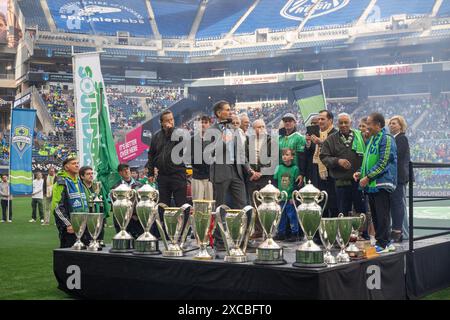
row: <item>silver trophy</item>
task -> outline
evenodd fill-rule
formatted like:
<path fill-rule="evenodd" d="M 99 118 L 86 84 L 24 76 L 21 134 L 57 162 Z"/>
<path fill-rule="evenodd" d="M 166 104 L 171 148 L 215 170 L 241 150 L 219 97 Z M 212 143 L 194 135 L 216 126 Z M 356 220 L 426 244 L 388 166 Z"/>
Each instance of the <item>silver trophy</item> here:
<path fill-rule="evenodd" d="M 320 222 L 319 232 L 322 243 L 324 245 L 326 252 L 324 255 L 324 262 L 329 265 L 332 264 L 336 264 L 336 258 L 331 254 L 331 250 L 336 240 L 338 232 L 338 222 L 337 218 L 322 218 Z"/>
<path fill-rule="evenodd" d="M 256 250 L 257 259 L 253 262 L 256 264 L 265 264 L 274 265 L 285 264 L 286 262 L 283 257 L 283 248 L 273 240 L 273 236 L 277 229 L 281 216 L 283 210 L 278 203 L 282 200 L 288 201 L 286 192 L 284 191 L 280 192 L 280 190 L 273 186 L 269 180 L 269 184 L 260 190 L 253 193 L 253 201 L 266 239 Z M 257 199 L 260 203 L 259 207 L 257 204 Z"/>
<path fill-rule="evenodd" d="M 322 214 L 322 209 L 318 203 L 324 200 L 324 207 L 327 205 L 328 195 L 327 193 L 316 188 L 310 182 L 301 189 L 293 192 L 292 196 L 296 210 L 300 225 L 306 237 L 307 241 L 301 244 L 296 251 L 296 262 L 292 265 L 299 267 L 323 267 L 327 265 L 324 262 L 323 251 L 313 240 L 315 234 L 319 228 Z M 299 201 L 301 202 L 300 206 L 296 206 L 295 201 Z"/>
<path fill-rule="evenodd" d="M 359 249 L 356 245 L 357 240 L 359 235 L 359 231 L 362 225 L 364 224 L 365 220 L 365 214 L 362 213 L 358 216 L 352 216 L 352 228 L 353 230 L 349 241 L 349 245 L 346 250 L 350 257 L 355 259 L 362 258 L 363 254 L 363 251 Z"/>
<path fill-rule="evenodd" d="M 158 246 L 158 239 L 149 232 L 158 215 L 158 210 L 159 192 L 148 184 L 146 184 L 136 191 L 139 201 L 136 206 L 136 212 L 140 222 L 145 232 L 135 240 L 135 250 L 132 254 L 141 255 L 153 255 L 161 253 Z"/>
<path fill-rule="evenodd" d="M 200 248 L 194 259 L 201 260 L 212 260 L 213 258 L 206 249 L 210 238 L 214 232 L 216 224 L 216 222 L 213 216 L 215 215 L 215 200 L 193 200 L 193 211 L 190 217 L 191 221 L 191 225 L 193 229 L 194 235 Z"/>
<path fill-rule="evenodd" d="M 71 216 L 71 223 L 72 229 L 73 229 L 76 236 L 77 240 L 73 246 L 72 245 L 72 249 L 77 250 L 81 250 L 86 249 L 86 246 L 81 242 L 81 238 L 86 228 L 87 221 L 87 217 L 88 213 L 86 212 L 73 212 L 69 215 Z"/>
<path fill-rule="evenodd" d="M 112 246 L 111 252 L 125 253 L 133 251 L 134 238 L 126 231 L 126 229 L 132 217 L 133 211 L 133 202 L 131 201 L 135 196 L 135 191 L 125 184 L 121 184 L 115 189 L 111 191 L 113 199 L 117 199 L 112 203 L 113 209 L 113 215 L 115 220 L 119 225 L 121 230 L 113 237 Z"/>
<path fill-rule="evenodd" d="M 224 241 L 225 248 L 227 253 L 224 259 L 225 262 L 238 263 L 247 262 L 246 250 L 250 234 L 253 232 L 255 215 L 253 213 L 253 207 L 247 206 L 240 210 L 235 210 L 231 209 L 225 205 L 222 205 L 217 208 L 216 213 L 217 224 Z"/>
<path fill-rule="evenodd" d="M 353 221 L 352 217 L 346 217 L 341 213 L 337 217 L 338 223 L 338 234 L 337 241 L 341 249 L 339 253 L 336 258 L 337 263 L 345 263 L 350 262 L 350 258 L 346 251 L 346 247 L 351 237 Z"/>
<path fill-rule="evenodd" d="M 185 204 L 181 207 L 169 207 L 164 204 L 159 204 L 164 210 L 163 215 L 165 230 L 167 234 L 167 238 L 158 216 L 156 221 L 165 249 L 162 253 L 163 256 L 168 257 L 180 257 L 184 256 L 184 251 L 183 251 L 187 236 L 190 229 L 189 214 L 185 213 L 188 208 L 192 208 L 190 204 Z"/>
<path fill-rule="evenodd" d="M 89 213 L 87 216 L 87 227 L 88 231 L 92 238 L 92 242 L 90 244 L 88 248 L 88 250 L 93 251 L 98 251 L 102 250 L 101 244 L 97 241 L 97 239 L 102 229 L 103 225 L 103 221 L 104 217 L 103 213 Z"/>

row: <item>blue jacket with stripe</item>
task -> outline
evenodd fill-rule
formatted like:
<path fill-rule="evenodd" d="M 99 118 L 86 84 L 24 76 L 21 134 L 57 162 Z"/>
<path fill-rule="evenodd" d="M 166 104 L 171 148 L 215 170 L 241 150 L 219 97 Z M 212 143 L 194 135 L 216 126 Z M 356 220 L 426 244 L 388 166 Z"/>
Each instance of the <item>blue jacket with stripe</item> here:
<path fill-rule="evenodd" d="M 372 168 L 368 168 L 366 176 L 368 177 L 370 182 L 375 181 L 375 187 L 371 187 L 369 183 L 364 189 L 365 192 L 370 193 L 375 193 L 383 189 L 389 192 L 393 192 L 396 188 L 397 184 L 397 148 L 394 137 L 386 133 L 386 129 L 383 128 L 379 144 L 377 149 L 370 152 L 379 152 L 379 157 L 377 163 Z M 377 147 L 373 144 L 366 147 L 370 148 Z"/>

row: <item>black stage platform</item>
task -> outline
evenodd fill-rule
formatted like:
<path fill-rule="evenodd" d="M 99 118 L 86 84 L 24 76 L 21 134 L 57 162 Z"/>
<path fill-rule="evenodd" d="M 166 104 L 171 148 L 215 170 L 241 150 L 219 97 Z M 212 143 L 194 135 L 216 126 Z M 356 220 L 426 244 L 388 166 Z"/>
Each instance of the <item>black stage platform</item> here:
<path fill-rule="evenodd" d="M 407 242 L 397 246 L 397 252 L 382 255 L 374 259 L 358 261 L 317 269 L 302 269 L 291 266 L 295 259 L 294 251 L 298 244 L 285 244 L 285 257 L 289 264 L 278 266 L 259 266 L 249 262 L 244 264 L 235 264 L 225 263 L 222 258 L 209 261 L 198 261 L 191 259 L 197 251 L 190 251 L 184 258 L 165 258 L 160 255 L 143 257 L 130 254 L 113 254 L 108 252 L 108 248 L 100 252 L 75 251 L 68 249 L 54 249 L 54 272 L 59 284 L 59 288 L 75 297 L 93 299 L 210 299 L 218 300 L 231 299 L 363 299 L 398 299 L 417 298 L 450 285 L 450 237 L 446 236 L 415 242 L 415 252 L 407 251 Z M 249 253 L 250 261 L 255 260 L 255 254 Z M 76 281 L 77 273 L 80 281 Z"/>

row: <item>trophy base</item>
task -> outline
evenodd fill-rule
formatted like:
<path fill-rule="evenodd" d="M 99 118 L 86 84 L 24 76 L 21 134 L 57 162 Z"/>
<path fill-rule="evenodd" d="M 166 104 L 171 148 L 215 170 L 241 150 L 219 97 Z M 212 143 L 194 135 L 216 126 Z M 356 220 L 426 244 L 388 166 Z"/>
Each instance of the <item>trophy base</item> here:
<path fill-rule="evenodd" d="M 347 263 L 351 262 L 350 256 L 344 251 L 341 251 L 336 257 L 336 262 L 339 263 Z"/>
<path fill-rule="evenodd" d="M 198 260 L 213 260 L 214 258 L 214 257 L 210 255 L 206 249 L 207 248 L 200 248 L 199 252 L 193 258 L 193 259 Z"/>
<path fill-rule="evenodd" d="M 283 249 L 281 248 L 257 248 L 256 251 L 257 258 L 254 262 L 254 264 L 263 265 L 278 265 L 287 264 L 286 260 L 283 259 Z"/>
<path fill-rule="evenodd" d="M 225 262 L 234 263 L 243 263 L 248 262 L 248 260 L 247 256 L 235 256 L 231 255 L 229 256 L 225 256 L 224 259 Z"/>
<path fill-rule="evenodd" d="M 163 250 L 162 255 L 164 257 L 183 257 L 184 255 L 183 251 L 181 250 L 178 251 L 174 250 Z"/>
<path fill-rule="evenodd" d="M 86 246 L 79 240 L 77 240 L 73 246 L 70 248 L 73 250 L 79 251 L 84 250 L 86 250 Z"/>
<path fill-rule="evenodd" d="M 114 253 L 129 253 L 134 251 L 133 245 L 134 243 L 134 239 L 113 239 L 112 243 L 112 247 L 109 252 Z"/>
<path fill-rule="evenodd" d="M 321 250 L 315 251 L 317 250 L 306 251 L 308 250 L 296 250 L 296 261 L 293 265 L 293 266 L 300 267 L 304 268 L 305 267 L 317 268 L 327 266 L 324 262 L 324 258 L 323 251 Z"/>
<path fill-rule="evenodd" d="M 330 252 L 327 252 L 324 256 L 324 263 L 326 263 L 328 265 L 332 265 L 337 264 L 336 259 Z"/>
<path fill-rule="evenodd" d="M 134 244 L 135 244 L 135 249 L 132 254 L 141 255 L 157 255 L 162 253 L 159 249 L 159 247 L 158 240 L 136 240 Z"/>

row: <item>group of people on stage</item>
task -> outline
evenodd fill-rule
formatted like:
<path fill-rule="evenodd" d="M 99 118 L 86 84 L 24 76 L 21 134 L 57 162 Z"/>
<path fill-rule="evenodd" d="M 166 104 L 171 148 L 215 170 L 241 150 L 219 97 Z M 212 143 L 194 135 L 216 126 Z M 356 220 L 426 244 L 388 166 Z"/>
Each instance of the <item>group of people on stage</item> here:
<path fill-rule="evenodd" d="M 159 190 L 160 202 L 172 206 L 180 207 L 187 202 L 188 179 L 186 166 L 192 166 L 191 188 L 193 200 L 215 200 L 217 206 L 225 204 L 232 208 L 241 208 L 252 204 L 252 195 L 255 190 L 260 190 L 270 182 L 288 194 L 288 199 L 280 220 L 276 240 L 299 241 L 302 235 L 291 194 L 309 182 L 328 193 L 329 199 L 323 210 L 323 217 L 335 217 L 340 213 L 347 215 L 364 213 L 370 218 L 361 236 L 376 246 L 378 252 L 394 251 L 393 241 L 400 242 L 408 237 L 407 226 L 405 189 L 409 179 L 409 144 L 405 135 L 406 123 L 402 116 L 393 116 L 387 123 L 382 114 L 374 112 L 361 120 L 356 130 L 349 115 L 343 112 L 335 117 L 329 110 L 323 110 L 313 117 L 305 135 L 297 131 L 297 120 L 294 114 L 288 113 L 283 116 L 281 125 L 277 136 L 267 134 L 264 119 L 257 119 L 251 125 L 247 115 L 233 115 L 228 101 L 218 101 L 213 107 L 216 123 L 207 115 L 201 116 L 199 129 L 189 138 L 190 152 L 188 156 L 182 155 L 183 161 L 176 161 L 173 157 L 174 149 L 185 154 L 187 148 L 179 149 L 179 139 L 173 137 L 176 130 L 173 113 L 167 110 L 160 114 L 161 129 L 152 136 L 146 167 L 147 176 L 139 179 L 137 172 L 132 172 L 127 164 L 119 164 L 118 171 L 123 182 L 135 190 L 145 183 L 151 183 Z M 48 184 L 52 185 L 51 196 L 51 209 L 55 217 L 62 247 L 70 247 L 76 240 L 70 221 L 70 211 L 87 211 L 89 195 L 92 191 L 93 172 L 91 167 L 79 167 L 78 158 L 69 156 L 63 163 L 63 169 L 56 174 L 50 172 L 44 189 L 41 175 L 37 175 L 33 185 L 42 190 L 33 194 L 33 220 L 37 219 L 35 207 L 40 207 L 38 199 L 43 192 L 48 200 Z M 135 212 L 126 230 L 135 238 L 144 232 Z M 0 188 L 4 221 L 6 214 L 6 205 L 10 198 L 3 185 L 8 179 L 3 176 Z M 258 218 L 252 240 L 257 241 L 264 236 Z M 220 234 L 216 232 L 214 244 L 218 250 L 224 249 Z M 214 145 L 211 158 L 204 157 L 206 149 Z M 87 231 L 81 240 L 89 242 Z M 48 223 L 48 219 L 41 215 L 42 223 Z M 152 232 L 159 237 L 157 228 Z M 114 222 L 117 232 L 120 227 Z M 385 126 L 389 126 L 389 134 Z M 99 238 L 103 241 L 103 233 Z"/>

